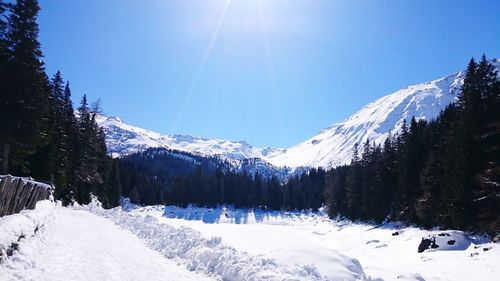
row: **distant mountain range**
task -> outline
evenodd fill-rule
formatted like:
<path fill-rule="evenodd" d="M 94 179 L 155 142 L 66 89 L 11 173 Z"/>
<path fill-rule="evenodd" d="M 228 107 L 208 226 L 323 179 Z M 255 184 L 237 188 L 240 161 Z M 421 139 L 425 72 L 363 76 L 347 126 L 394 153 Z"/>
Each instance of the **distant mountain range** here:
<path fill-rule="evenodd" d="M 240 163 L 244 160 L 252 159 L 261 165 L 265 163 L 276 168 L 287 167 L 291 170 L 301 167 L 319 167 L 328 168 L 350 163 L 355 143 L 361 144 L 366 141 L 381 143 L 391 134 L 397 134 L 400 130 L 404 119 L 409 122 L 412 118 L 430 120 L 436 118 L 445 107 L 457 100 L 463 81 L 465 73 L 461 71 L 436 80 L 410 86 L 383 97 L 367 105 L 344 121 L 333 125 L 323 130 L 311 138 L 288 149 L 268 148 L 257 148 L 244 141 L 234 141 L 202 138 L 186 135 L 164 135 L 124 123 L 117 117 L 98 116 L 98 124 L 103 127 L 106 133 L 109 153 L 116 157 L 122 156 L 152 148 L 161 147 L 204 156 L 218 156 L 223 159 Z M 493 64 L 500 70 L 500 60 L 494 59 Z"/>

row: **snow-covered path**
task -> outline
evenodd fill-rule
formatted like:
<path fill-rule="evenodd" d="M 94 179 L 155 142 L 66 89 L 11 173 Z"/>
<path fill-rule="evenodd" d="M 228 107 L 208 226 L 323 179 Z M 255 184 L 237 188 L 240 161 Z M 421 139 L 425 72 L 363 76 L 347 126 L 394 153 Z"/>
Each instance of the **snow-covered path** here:
<path fill-rule="evenodd" d="M 37 235 L 21 242 L 19 253 L 13 256 L 4 264 L 0 265 L 0 281 L 15 280 L 121 280 L 211 280 L 211 279 L 189 271 L 184 267 L 176 264 L 145 245 L 143 241 L 130 232 L 119 227 L 108 220 L 85 211 L 56 207 L 53 211 L 50 221 Z"/>
<path fill-rule="evenodd" d="M 156 206 L 142 207 L 127 207 L 104 210 L 97 204 L 72 208 L 54 207 L 47 201 L 35 210 L 0 218 L 0 253 L 23 235 L 19 245 L 19 251 L 0 264 L 0 281 L 23 280 L 167 280 L 171 281 L 198 280 L 251 281 L 264 280 L 268 281 L 391 280 L 433 281 L 454 280 L 497 280 L 499 275 L 500 245 L 460 231 L 423 230 L 412 227 L 401 227 L 389 224 L 379 227 L 367 224 L 357 224 L 345 221 L 333 222 L 321 214 L 268 212 L 259 211 L 194 208 L 183 208 Z M 415 251 L 422 238 L 432 236 L 440 247 L 421 253 Z M 37 226 L 42 226 L 34 236 L 33 231 Z"/>

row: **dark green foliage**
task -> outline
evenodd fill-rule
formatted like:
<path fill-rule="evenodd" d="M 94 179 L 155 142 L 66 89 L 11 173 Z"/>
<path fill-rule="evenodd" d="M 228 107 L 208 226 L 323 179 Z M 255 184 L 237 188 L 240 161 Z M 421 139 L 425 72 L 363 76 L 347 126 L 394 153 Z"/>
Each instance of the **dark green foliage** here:
<path fill-rule="evenodd" d="M 8 35 L 7 8 L 7 4 L 0 0 L 0 87 L 1 91 L 0 100 L 0 125 L 4 127 L 7 123 L 6 121 L 9 111 L 5 111 L 9 105 L 9 100 L 5 91 L 8 85 L 7 73 L 7 69 L 10 58 L 10 45 L 7 37 Z M 12 140 L 12 136 L 6 132 L 0 132 L 0 172 L 5 174 L 8 170 L 10 148 Z"/>
<path fill-rule="evenodd" d="M 77 202 L 84 204 L 90 203 L 90 194 L 95 194 L 101 201 L 105 207 L 113 207 L 118 205 L 119 199 L 116 198 L 120 191 L 121 187 L 118 178 L 118 166 L 114 163 L 110 163 L 111 159 L 107 155 L 107 151 L 105 141 L 105 135 L 102 129 L 98 125 L 96 119 L 100 111 L 98 102 L 91 108 L 88 106 L 87 97 L 84 95 L 78 108 L 77 129 L 76 145 L 75 146 L 76 162 L 74 163 L 75 175 L 72 186 L 74 195 Z"/>
<path fill-rule="evenodd" d="M 258 207 L 274 209 L 318 209 L 323 204 L 323 191 L 325 172 L 320 169 L 312 169 L 307 173 L 291 179 L 285 184 L 281 184 L 276 177 L 265 178 L 258 172 L 253 173 L 233 171 L 233 167 L 224 161 L 216 157 L 205 157 L 194 155 L 184 152 L 169 150 L 161 148 L 152 148 L 143 152 L 130 155 L 119 159 L 123 192 L 124 196 L 130 197 L 132 202 L 143 204 L 173 204 L 183 206 L 190 204 L 212 207 L 222 204 L 231 204 L 237 207 Z"/>
<path fill-rule="evenodd" d="M 49 86 L 48 80 L 44 71 L 43 57 L 38 40 L 38 25 L 36 21 L 39 8 L 37 0 L 20 0 L 12 5 L 11 11 L 8 15 L 8 27 L 5 33 L 5 23 L 2 23 L 2 45 L 7 44 L 8 48 L 2 51 L 3 55 L 2 96 L 0 100 L 0 125 L 2 129 L 0 135 L 0 142 L 2 146 L 2 172 L 12 171 L 18 173 L 29 172 L 27 165 L 27 156 L 34 154 L 38 148 L 46 144 L 48 138 L 46 130 L 49 108 L 48 104 Z M 5 65 L 5 51 L 7 51 L 7 60 Z"/>
<path fill-rule="evenodd" d="M 405 119 L 398 137 L 389 136 L 383 145 L 375 145 L 366 140 L 360 148 L 356 144 L 352 164 L 325 171 L 316 168 L 291 178 L 285 183 L 263 171 L 239 171 L 228 163 L 216 157 L 204 157 L 163 149 L 152 149 L 113 161 L 107 154 L 104 131 L 98 126 L 99 104 L 89 106 L 86 95 L 82 99 L 75 117 L 69 84 L 65 84 L 60 71 L 49 81 L 45 72 L 38 37 L 37 16 L 39 8 L 37 0 L 19 0 L 10 6 L 0 1 L 0 143 L 1 172 L 33 176 L 38 179 L 53 182 L 56 187 L 55 196 L 67 205 L 74 201 L 84 204 L 89 202 L 92 194 L 96 195 L 106 208 L 117 206 L 122 193 L 137 204 L 194 204 L 212 207 L 222 204 L 232 204 L 238 207 L 257 207 L 275 209 L 318 209 L 324 204 L 329 215 L 379 222 L 392 219 L 415 223 L 427 227 L 440 226 L 450 228 L 483 230 L 491 233 L 500 232 L 500 88 L 495 69 L 483 54 L 479 64 L 472 58 L 468 65 L 463 87 L 457 103 L 446 108 L 437 119 L 429 122 L 412 118 L 408 125 Z M 256 167 L 256 159 L 248 159 L 242 166 Z"/>
<path fill-rule="evenodd" d="M 52 182 L 56 186 L 55 197 L 68 204 L 75 200 L 80 203 L 89 203 L 91 193 L 96 194 L 106 207 L 118 206 L 120 194 L 118 167 L 107 155 L 104 132 L 98 126 L 95 119 L 98 113 L 98 105 L 90 109 L 85 96 L 79 110 L 79 117 L 75 117 L 69 84 L 65 85 L 61 73 L 57 72 L 49 82 L 44 69 L 43 57 L 38 40 L 38 31 L 37 16 L 40 9 L 36 0 L 19 0 L 14 4 L 7 5 L 0 1 L 0 87 L 2 94 L 0 98 L 0 123 L 1 173 L 10 173 L 22 176 L 31 176 L 43 181 Z"/>
<path fill-rule="evenodd" d="M 412 118 L 408 125 L 404 120 L 400 134 L 396 137 L 389 135 L 382 146 L 365 141 L 359 150 L 356 144 L 351 164 L 326 171 L 313 169 L 306 173 L 291 178 L 281 185 L 276 178 L 264 178 L 259 174 L 237 173 L 231 170 L 231 166 L 215 158 L 206 158 L 164 149 L 153 149 L 120 159 L 120 165 L 123 172 L 122 183 L 125 196 L 129 196 L 133 202 L 144 204 L 174 204 L 184 206 L 191 203 L 211 207 L 221 204 L 233 204 L 237 207 L 259 207 L 275 209 L 317 209 L 324 204 L 329 215 L 372 221 L 398 220 L 430 227 L 438 226 L 450 228 L 483 230 L 492 233 L 500 231 L 500 113 L 500 87 L 495 70 L 484 57 L 478 65 L 473 59 L 469 64 L 462 92 L 457 103 L 446 108 L 437 119 L 428 122 Z"/>
<path fill-rule="evenodd" d="M 107 169 L 105 182 L 104 187 L 104 195 L 102 199 L 103 201 L 103 205 L 105 208 L 109 208 L 113 207 L 118 206 L 120 202 L 121 192 L 121 188 L 119 166 L 117 160 L 111 160 L 107 162 L 109 166 Z"/>
<path fill-rule="evenodd" d="M 365 143 L 361 159 L 355 154 L 351 166 L 340 167 L 328 172 L 325 184 L 326 205 L 330 215 L 340 214 L 349 218 L 382 221 L 386 216 L 428 227 L 437 226 L 462 229 L 476 229 L 494 233 L 500 231 L 500 131 L 499 104 L 500 88 L 495 69 L 483 55 L 479 65 L 472 59 L 468 66 L 462 91 L 457 104 L 449 106 L 437 119 L 430 122 L 411 120 L 409 128 L 403 123 L 401 134 L 394 140 L 390 137 L 381 148 Z"/>
<path fill-rule="evenodd" d="M 350 168 L 347 173 L 345 183 L 345 207 L 346 205 L 345 214 L 353 219 L 357 219 L 361 218 L 361 202 L 363 198 L 362 189 L 363 182 L 361 161 L 359 160 L 358 156 L 357 143 L 355 146 L 354 156 Z"/>
<path fill-rule="evenodd" d="M 7 67 L 9 61 L 10 55 L 10 45 L 7 38 L 8 34 L 8 30 L 7 11 L 8 5 L 2 0 L 0 0 L 0 89 L 6 89 L 8 79 L 6 79 Z M 5 106 L 1 101 L 0 105 Z M 1 118 L 5 117 L 5 115 L 1 115 Z M 4 98 L 4 94 L 0 97 Z"/>

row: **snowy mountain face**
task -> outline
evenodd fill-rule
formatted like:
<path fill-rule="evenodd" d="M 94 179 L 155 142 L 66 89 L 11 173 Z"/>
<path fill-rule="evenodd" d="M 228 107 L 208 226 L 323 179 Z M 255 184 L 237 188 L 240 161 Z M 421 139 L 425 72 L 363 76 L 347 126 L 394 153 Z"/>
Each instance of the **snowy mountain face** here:
<path fill-rule="evenodd" d="M 346 120 L 323 130 L 317 135 L 289 149 L 257 148 L 243 141 L 229 141 L 214 139 L 208 139 L 182 135 L 163 135 L 126 124 L 116 117 L 108 117 L 100 116 L 97 121 L 105 130 L 107 137 L 107 143 L 110 153 L 116 157 L 125 155 L 140 151 L 150 147 L 161 147 L 203 155 L 212 156 L 217 155 L 229 160 L 259 159 L 278 167 L 289 167 L 295 169 L 301 167 L 319 167 L 328 168 L 350 163 L 354 147 L 356 143 L 360 144 L 368 140 L 380 145 L 390 134 L 398 134 L 405 119 L 408 123 L 413 116 L 418 120 L 431 120 L 437 117 L 444 108 L 457 100 L 465 75 L 463 71 L 436 80 L 407 87 L 389 95 L 383 97 L 367 105 Z M 494 59 L 493 64 L 500 70 L 500 60 Z"/>
<path fill-rule="evenodd" d="M 383 97 L 374 102 L 369 104 L 346 120 L 323 130 L 317 135 L 287 150 L 283 153 L 269 159 L 271 163 L 278 166 L 285 165 L 293 167 L 303 166 L 322 167 L 328 168 L 350 163 L 355 144 L 362 144 L 367 140 L 378 144 L 383 143 L 390 133 L 397 135 L 405 119 L 409 123 L 412 117 L 429 120 L 436 118 L 447 105 L 456 101 L 463 81 L 463 71 L 443 78 L 422 84 L 410 86 L 394 93 Z"/>
<path fill-rule="evenodd" d="M 291 148 L 280 154 L 270 156 L 266 160 L 277 166 L 301 167 L 299 166 L 329 168 L 350 163 L 356 143 L 361 144 L 368 140 L 373 143 L 380 144 L 384 142 L 391 132 L 392 136 L 399 132 L 405 119 L 408 123 L 414 117 L 418 120 L 424 119 L 428 121 L 434 119 L 450 104 L 456 101 L 464 81 L 465 70 L 436 80 L 407 87 L 389 95 L 383 97 L 367 105 L 346 120 L 323 130 L 317 135 Z M 495 58 L 492 62 L 496 68 L 500 70 L 500 60 Z"/>
<path fill-rule="evenodd" d="M 114 157 L 122 156 L 142 151 L 148 148 L 166 148 L 200 155 L 211 156 L 219 156 L 231 160 L 239 160 L 256 158 L 263 159 L 277 153 L 282 153 L 281 149 L 264 148 L 264 149 L 257 148 L 243 141 L 232 141 L 195 137 L 187 135 L 163 135 L 124 123 L 117 117 L 108 117 L 100 115 L 97 119 L 98 124 L 105 130 L 106 136 L 106 141 L 109 153 Z"/>

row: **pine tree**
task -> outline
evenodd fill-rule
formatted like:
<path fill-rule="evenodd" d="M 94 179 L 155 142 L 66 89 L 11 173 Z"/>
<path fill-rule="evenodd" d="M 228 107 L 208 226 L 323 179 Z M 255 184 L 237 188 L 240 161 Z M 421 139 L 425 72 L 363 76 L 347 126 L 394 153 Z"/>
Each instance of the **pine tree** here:
<path fill-rule="evenodd" d="M 6 89 L 7 82 L 6 78 L 6 74 L 8 64 L 10 57 L 10 51 L 9 46 L 10 48 L 9 42 L 7 36 L 8 36 L 8 32 L 7 11 L 8 5 L 1 0 L 0 1 L 0 89 Z M 3 118 L 7 116 L 0 115 L 0 118 Z M 3 94 L 2 97 L 3 100 Z"/>
<path fill-rule="evenodd" d="M 440 166 L 438 152 L 432 151 L 428 159 L 422 172 L 421 178 L 422 190 L 423 190 L 422 194 L 417 200 L 415 208 L 419 224 L 428 227 L 438 224 L 438 219 L 436 218 L 439 214 L 439 191 L 442 184 L 439 170 Z"/>
<path fill-rule="evenodd" d="M 481 95 L 483 103 L 483 114 L 482 125 L 478 131 L 475 144 L 479 147 L 475 150 L 481 153 L 477 159 L 478 162 L 475 166 L 474 175 L 476 182 L 472 191 L 474 208 L 477 212 L 477 216 L 475 219 L 479 228 L 493 234 L 500 231 L 500 151 L 499 142 L 500 144 L 500 103 L 498 102 L 500 97 L 500 82 L 497 77 L 497 72 L 492 64 L 483 56 L 477 68 L 478 82 L 478 91 Z"/>
<path fill-rule="evenodd" d="M 383 153 L 377 164 L 377 169 L 381 175 L 380 183 L 381 185 L 381 193 L 379 198 L 380 210 L 380 219 L 382 216 L 387 217 L 391 213 L 391 209 L 393 206 L 398 181 L 397 170 L 397 154 L 395 142 L 394 137 L 390 134 L 384 142 L 383 149 Z"/>
<path fill-rule="evenodd" d="M 2 89 L 2 95 L 0 99 L 0 127 L 4 128 L 0 131 L 0 148 L 2 153 L 0 156 L 1 164 L 0 169 L 0 173 L 5 174 L 8 172 L 8 159 L 10 152 L 10 147 L 13 140 L 12 132 L 8 133 L 6 124 L 8 124 L 7 120 L 12 117 L 9 116 L 11 113 L 8 106 L 14 101 L 14 97 L 11 92 L 7 98 L 7 92 L 8 80 L 7 76 L 8 66 L 11 54 L 10 49 L 10 45 L 8 39 L 8 22 L 6 21 L 7 13 L 6 15 L 7 4 L 0 0 L 0 89 Z M 10 124 L 11 126 L 10 131 L 14 125 L 14 124 Z"/>
<path fill-rule="evenodd" d="M 407 200 L 406 193 L 406 187 L 408 180 L 408 166 L 406 165 L 408 157 L 407 151 L 408 137 L 408 129 L 406 119 L 403 119 L 403 123 L 401 128 L 401 132 L 396 142 L 396 152 L 397 154 L 396 159 L 397 175 L 398 175 L 397 184 L 395 191 L 395 199 L 392 217 L 396 219 L 402 220 L 406 219 L 406 215 L 408 211 L 409 206 L 406 204 Z"/>
<path fill-rule="evenodd" d="M 99 173 L 99 162 L 96 149 L 100 144 L 98 139 L 94 117 L 88 105 L 86 94 L 84 95 L 78 108 L 79 116 L 77 124 L 78 128 L 78 138 L 77 151 L 78 165 L 76 168 L 76 198 L 79 203 L 87 204 L 90 200 L 90 194 L 96 191 L 96 186 L 103 183 L 102 174 Z"/>
<path fill-rule="evenodd" d="M 351 165 L 346 177 L 345 187 L 346 209 L 345 215 L 352 219 L 357 219 L 361 217 L 361 205 L 363 196 L 362 191 L 362 168 L 361 163 L 358 152 L 358 144 L 356 143 L 354 147 L 353 156 Z"/>
<path fill-rule="evenodd" d="M 43 57 L 38 40 L 38 25 L 36 21 L 39 10 L 38 1 L 34 0 L 19 0 L 12 6 L 12 11 L 8 18 L 9 26 L 7 37 L 11 52 L 5 77 L 6 84 L 3 89 L 4 94 L 1 99 L 0 108 L 1 115 L 0 122 L 1 131 L 0 140 L 2 147 L 2 172 L 6 173 L 10 166 L 17 174 L 27 174 L 25 156 L 35 153 L 36 149 L 46 143 L 47 137 L 45 129 L 47 123 L 49 84 L 44 71 Z"/>
<path fill-rule="evenodd" d="M 8 27 L 7 16 L 8 18 L 7 11 L 8 5 L 2 0 L 0 0 L 0 89 L 5 89 L 6 85 L 5 74 L 6 76 L 7 67 L 10 57 L 10 45 L 8 39 Z"/>
<path fill-rule="evenodd" d="M 480 94 L 482 100 L 483 108 L 483 119 L 480 121 L 490 122 L 490 118 L 494 118 L 495 113 L 498 117 L 498 104 L 500 96 L 498 92 L 498 81 L 497 77 L 498 73 L 493 64 L 492 65 L 483 53 L 483 55 L 480 62 L 477 67 L 478 83 L 478 90 Z"/>
<path fill-rule="evenodd" d="M 104 190 L 105 194 L 104 199 L 104 208 L 110 208 L 115 207 L 120 205 L 121 188 L 120 177 L 118 161 L 116 160 L 110 160 L 108 166 L 106 177 Z"/>
<path fill-rule="evenodd" d="M 53 147 L 53 168 L 52 173 L 56 187 L 63 189 L 67 186 L 68 182 L 69 171 L 71 164 L 71 145 L 70 147 L 71 141 L 70 136 L 71 132 L 65 127 L 66 110 L 67 112 L 64 89 L 64 83 L 60 72 L 58 71 L 53 77 L 51 85 L 51 99 L 52 103 L 51 110 L 51 124 L 53 132 L 53 135 L 49 144 Z"/>
<path fill-rule="evenodd" d="M 481 94 L 479 90 L 479 85 L 478 66 L 474 59 L 471 59 L 468 65 L 461 94 L 458 101 L 458 113 L 457 117 L 454 121 L 451 133 L 452 142 L 452 146 L 449 150 L 451 167 L 447 167 L 453 172 L 450 178 L 451 193 L 452 199 L 449 208 L 449 212 L 452 226 L 461 229 L 471 225 L 475 211 L 473 209 L 473 203 L 471 199 L 474 182 L 474 175 L 478 165 L 479 152 L 476 137 L 483 118 Z"/>

